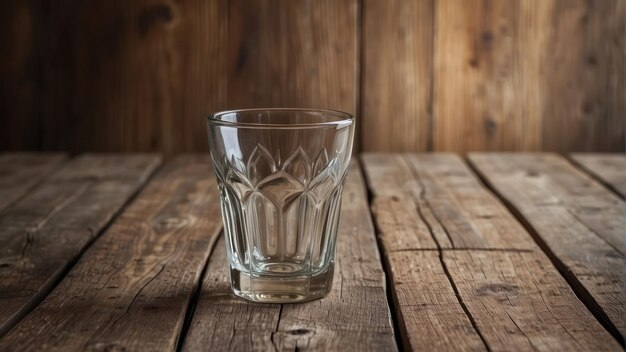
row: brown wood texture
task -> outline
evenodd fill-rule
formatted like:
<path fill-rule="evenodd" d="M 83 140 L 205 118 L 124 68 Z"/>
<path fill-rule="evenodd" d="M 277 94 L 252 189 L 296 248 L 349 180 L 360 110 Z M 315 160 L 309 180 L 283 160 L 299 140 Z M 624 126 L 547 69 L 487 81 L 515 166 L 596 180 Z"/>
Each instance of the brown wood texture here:
<path fill-rule="evenodd" d="M 4 335 L 11 327 L 45 297 L 80 254 L 109 222 L 127 201 L 147 179 L 160 162 L 159 157 L 151 155 L 83 155 L 71 161 L 23 198 L 0 214 L 0 336 Z"/>
<path fill-rule="evenodd" d="M 63 163 L 66 159 L 66 155 L 58 153 L 41 154 L 29 153 L 6 153 L 0 155 L 0 212 L 19 199 L 27 193 L 32 188 L 44 179 Z"/>
<path fill-rule="evenodd" d="M 480 0 L 413 0 L 367 1 L 363 2 L 362 110 L 363 132 L 362 149 L 366 151 L 398 151 L 545 150 L 566 151 L 577 150 L 620 151 L 624 150 L 624 46 L 623 36 L 626 13 L 623 1 L 545 0 L 484 1 Z"/>
<path fill-rule="evenodd" d="M 561 348 L 572 350 L 617 350 L 619 345 L 591 314 L 531 237 L 494 195 L 485 188 L 458 156 L 447 154 L 418 155 L 364 154 L 363 159 L 369 186 L 373 194 L 373 212 L 385 256 L 389 266 L 400 331 L 406 348 L 414 349 L 485 350 L 551 350 Z"/>
<path fill-rule="evenodd" d="M 626 197 L 626 155 L 622 154 L 610 154 L 588 153 L 574 153 L 569 156 L 574 162 L 609 188 L 620 195 L 622 198 Z"/>
<path fill-rule="evenodd" d="M 472 150 L 535 150 L 541 148 L 542 108 L 543 91 L 540 82 L 544 67 L 541 60 L 542 55 L 550 55 L 546 50 L 546 32 L 550 25 L 550 6 L 554 1 L 523 1 L 441 0 L 436 2 L 435 14 L 434 73 L 433 99 L 434 121 L 434 140 L 435 150 L 463 151 Z"/>
<path fill-rule="evenodd" d="M 48 0 L 45 21 L 46 38 L 43 50 L 43 98 L 42 102 L 43 148 L 76 151 L 159 151 L 168 155 L 181 152 L 207 150 L 205 118 L 208 112 L 225 108 L 226 101 L 226 32 L 227 2 L 223 0 L 199 0 L 182 2 L 149 0 L 129 1 L 118 0 L 89 2 Z"/>
<path fill-rule="evenodd" d="M 385 289 L 385 277 L 377 249 L 375 235 L 368 208 L 363 180 L 357 163 L 353 161 L 343 195 L 342 208 L 338 239 L 333 289 L 327 297 L 312 302 L 296 304 L 256 304 L 239 299 L 231 294 L 224 240 L 218 242 L 211 257 L 202 289 L 183 349 L 191 351 L 204 350 L 301 350 L 392 351 L 397 349 Z"/>
<path fill-rule="evenodd" d="M 624 151 L 626 101 L 624 95 L 626 6 L 624 1 L 550 0 L 315 0 L 195 0 L 182 2 L 170 0 L 104 1 L 16 0 L 3 7 L 0 24 L 0 149 L 91 151 L 160 151 L 168 155 L 188 151 L 206 151 L 204 116 L 210 111 L 248 107 L 281 106 L 341 109 L 356 114 L 359 125 L 355 148 L 370 151 L 468 151 L 472 150 Z"/>
<path fill-rule="evenodd" d="M 39 118 L 41 106 L 41 82 L 39 78 L 41 67 L 41 55 L 40 48 L 43 35 L 40 25 L 42 20 L 41 7 L 41 2 L 36 0 L 22 0 L 3 3 L 0 13 L 0 150 L 37 150 L 41 148 Z"/>
<path fill-rule="evenodd" d="M 543 64 L 543 81 L 539 82 L 542 87 L 544 99 L 544 110 L 542 142 L 544 150 L 564 152 L 573 151 L 602 151 L 625 152 L 625 130 L 626 100 L 624 96 L 626 64 L 624 33 L 626 32 L 626 1 L 617 1 L 553 0 L 550 17 L 550 25 L 547 32 L 547 45 L 543 50 L 550 55 L 545 56 Z"/>
<path fill-rule="evenodd" d="M 362 15 L 362 78 L 361 127 L 364 151 L 403 151 L 432 150 L 432 98 L 433 72 L 434 6 L 435 0 L 394 0 L 388 1 L 364 0 Z"/>
<path fill-rule="evenodd" d="M 84 254 L 67 276 L 45 300 L 0 342 L 0 350 L 133 350 L 174 350 L 183 324 L 188 305 L 200 282 L 200 275 L 208 257 L 213 243 L 220 233 L 219 198 L 216 182 L 210 171 L 210 158 L 206 155 L 180 156 L 167 164 L 106 232 Z"/>
<path fill-rule="evenodd" d="M 625 309 L 626 293 L 623 283 L 626 260 L 624 256 L 626 225 L 624 221 L 625 202 L 560 157 L 552 154 L 521 154 L 501 153 L 493 154 L 477 153 L 469 155 L 471 162 L 498 194 L 502 196 L 521 216 L 533 230 L 536 238 L 580 295 L 614 335 L 623 340 L 626 333 Z"/>
<path fill-rule="evenodd" d="M 355 0 L 278 1 L 266 0 L 252 1 L 234 0 L 229 3 L 228 22 L 228 74 L 228 108 L 284 107 L 326 108 L 340 110 L 356 114 L 359 90 L 358 71 L 358 41 L 359 2 Z M 359 146 L 357 135 L 355 146 Z"/>

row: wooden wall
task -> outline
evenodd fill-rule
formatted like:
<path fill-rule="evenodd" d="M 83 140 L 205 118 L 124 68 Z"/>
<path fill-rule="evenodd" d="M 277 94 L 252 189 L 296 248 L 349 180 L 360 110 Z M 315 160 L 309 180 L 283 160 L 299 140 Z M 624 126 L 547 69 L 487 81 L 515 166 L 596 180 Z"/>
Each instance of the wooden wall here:
<path fill-rule="evenodd" d="M 15 149 L 86 151 L 161 151 L 170 155 L 178 152 L 207 150 L 204 123 L 206 112 L 234 108 L 280 106 L 333 108 L 355 113 L 359 121 L 360 151 L 397 151 L 540 150 L 563 151 L 624 151 L 625 87 L 625 0 L 235 0 L 91 0 L 18 0 L 5 3 L 0 14 L 0 150 Z"/>

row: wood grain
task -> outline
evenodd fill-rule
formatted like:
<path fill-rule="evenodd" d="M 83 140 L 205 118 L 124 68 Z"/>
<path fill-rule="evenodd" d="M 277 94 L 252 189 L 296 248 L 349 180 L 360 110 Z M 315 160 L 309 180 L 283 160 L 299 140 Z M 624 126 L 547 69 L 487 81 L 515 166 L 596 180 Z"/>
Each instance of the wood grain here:
<path fill-rule="evenodd" d="M 486 251 L 445 251 L 443 257 L 452 279 L 455 283 L 462 298 L 492 350 L 539 351 L 565 350 L 570 351 L 618 351 L 620 347 L 593 317 L 576 297 L 569 286 L 542 252 Z"/>
<path fill-rule="evenodd" d="M 234 0 L 229 2 L 228 25 L 229 58 L 228 77 L 228 108 L 291 107 L 324 108 L 340 110 L 353 114 L 357 113 L 358 93 L 358 47 L 357 38 L 359 13 L 357 0 L 317 0 L 313 2 L 304 0 L 282 1 L 263 0 L 257 1 Z M 358 151 L 359 140 L 357 132 L 354 146 Z"/>
<path fill-rule="evenodd" d="M 550 54 L 544 57 L 543 80 L 538 83 L 542 86 L 544 101 L 542 127 L 543 132 L 542 139 L 543 150 L 564 152 L 577 151 L 603 151 L 624 152 L 626 102 L 624 98 L 626 63 L 624 34 L 626 30 L 626 2 L 618 1 L 552 0 L 549 25 L 543 30 L 547 45 L 544 50 Z"/>
<path fill-rule="evenodd" d="M 159 157 L 152 155 L 83 155 L 71 161 L 17 203 L 0 214 L 0 336 L 4 335 L 11 327 L 32 309 L 40 300 L 44 298 L 75 260 L 146 180 L 159 163 Z"/>
<path fill-rule="evenodd" d="M 422 187 L 413 176 L 411 169 L 405 159 L 401 155 L 368 153 L 362 156 L 363 163 L 368 182 L 368 186 L 374 196 L 372 211 L 389 271 L 397 318 L 404 348 L 414 350 L 486 350 L 486 346 L 455 294 L 455 289 L 447 275 L 440 257 L 440 245 L 437 238 L 446 233 L 431 231 L 419 210 L 426 207 L 422 200 Z M 412 218 L 411 224 L 405 221 Z"/>
<path fill-rule="evenodd" d="M 541 78 L 544 73 L 542 57 L 551 54 L 545 31 L 550 24 L 550 1 L 523 1 L 442 0 L 436 2 L 435 17 L 433 105 L 434 123 L 434 149 L 442 151 L 494 150 L 536 150 L 541 148 L 544 92 Z"/>
<path fill-rule="evenodd" d="M 626 100 L 624 96 L 626 6 L 624 1 L 552 0 L 389 0 L 255 0 L 194 0 L 182 2 L 171 0 L 104 1 L 20 0 L 3 6 L 0 23 L 0 149 L 91 151 L 160 151 L 168 155 L 188 151 L 207 151 L 203 119 L 207 112 L 228 108 L 285 106 L 340 109 L 357 115 L 359 125 L 355 147 L 368 151 L 451 151 L 494 150 L 601 151 L 624 152 Z"/>
<path fill-rule="evenodd" d="M 375 196 L 373 203 L 373 212 L 376 216 L 379 227 L 383 230 L 381 236 L 388 250 L 423 249 L 437 249 L 428 228 L 416 216 L 418 210 L 435 225 L 431 230 L 435 235 L 436 241 L 441 248 L 488 249 L 532 249 L 537 248 L 532 239 L 497 200 L 494 196 L 482 188 L 479 181 L 467 168 L 458 156 L 453 154 L 421 154 L 417 155 L 381 154 L 368 153 L 364 157 L 368 173 L 376 176 L 370 178 L 369 183 Z M 399 226 L 410 229 L 410 237 L 392 227 L 387 228 L 387 220 L 391 226 Z M 419 178 L 415 178 L 414 173 L 419 174 Z M 413 244 L 417 240 L 422 244 Z"/>
<path fill-rule="evenodd" d="M 501 204 L 495 196 L 483 188 L 477 177 L 469 171 L 467 167 L 460 157 L 454 154 L 422 154 L 420 155 L 407 155 L 406 158 L 423 189 L 422 198 L 429 209 L 433 214 L 436 222 L 440 223 L 451 243 L 451 248 L 482 249 L 511 249 L 515 250 L 536 249 L 536 244 L 523 228 Z"/>
<path fill-rule="evenodd" d="M 404 349 L 409 350 L 474 351 L 487 351 L 486 346 L 458 299 L 453 286 L 440 259 L 440 253 L 436 250 L 415 250 L 388 252 L 384 249 L 390 272 L 396 314 Z"/>
<path fill-rule="evenodd" d="M 417 151 L 432 150 L 432 98 L 433 73 L 434 0 L 393 0 L 389 1 L 365 0 L 362 5 L 362 60 L 361 105 L 363 144 L 363 151 Z"/>
<path fill-rule="evenodd" d="M 42 15 L 42 6 L 41 1 L 31 0 L 21 0 L 3 3 L 0 13 L 0 150 L 36 150 L 41 148 L 40 134 L 41 84 L 39 77 L 41 69 L 41 47 L 43 39 L 43 33 L 41 29 Z"/>
<path fill-rule="evenodd" d="M 574 153 L 570 155 L 574 162 L 602 183 L 621 196 L 622 198 L 626 197 L 626 156 L 623 154 Z"/>
<path fill-rule="evenodd" d="M 539 243 L 543 245 L 561 271 L 604 323 L 622 342 L 626 329 L 624 318 L 626 295 L 623 284 L 623 271 L 626 266 L 624 235 L 626 228 L 624 221 L 625 205 L 623 201 L 574 167 L 561 157 L 551 154 L 477 154 L 470 154 L 470 160 L 485 179 L 523 218 L 532 228 Z"/>
<path fill-rule="evenodd" d="M 51 0 L 46 18 L 46 40 L 43 49 L 43 148 L 75 151 L 159 151 L 167 155 L 188 151 L 207 151 L 205 116 L 212 111 L 223 109 L 226 103 L 226 34 L 227 2 L 223 0 L 198 0 L 181 2 L 148 0 L 134 1 L 102 1 L 88 2 Z"/>
<path fill-rule="evenodd" d="M 31 189 L 49 175 L 65 161 L 66 155 L 59 153 L 36 154 L 32 153 L 6 153 L 0 155 L 0 212 L 25 195 Z"/>
<path fill-rule="evenodd" d="M 400 326 L 407 348 L 415 349 L 494 350 L 553 350 L 561 345 L 573 350 L 614 350 L 620 348 L 582 303 L 531 237 L 499 201 L 484 188 L 459 157 L 451 154 L 421 154 L 415 155 L 365 154 L 363 158 L 369 185 L 374 195 L 373 211 L 391 273 Z M 407 223 L 408 214 L 401 217 L 379 209 L 379 199 L 391 198 L 391 202 L 413 203 L 413 222 Z M 421 239 L 430 234 L 436 245 L 435 249 L 428 243 L 423 247 L 415 247 L 417 241 L 403 250 L 394 239 L 394 231 Z M 448 242 L 439 242 L 440 232 L 447 236 Z M 393 179 L 407 181 L 388 182 Z M 409 172 L 414 180 L 409 182 Z"/>
<path fill-rule="evenodd" d="M 191 351 L 202 350 L 317 350 L 393 351 L 397 349 L 394 338 L 392 323 L 385 292 L 385 277 L 376 245 L 374 231 L 369 214 L 363 180 L 357 163 L 353 161 L 343 194 L 342 209 L 339 231 L 333 288 L 327 297 L 311 302 L 296 304 L 258 304 L 245 301 L 231 295 L 224 241 L 220 240 L 211 257 L 202 289 L 183 349 Z"/>
<path fill-rule="evenodd" d="M 130 206 L 118 217 L 113 225 L 89 248 L 63 281 L 37 308 L 0 342 L 0 349 L 41 350 L 173 350 L 177 342 L 189 302 L 199 284 L 201 271 L 205 264 L 211 248 L 221 229 L 217 184 L 210 171 L 210 159 L 207 155 L 179 156 L 164 167 Z"/>

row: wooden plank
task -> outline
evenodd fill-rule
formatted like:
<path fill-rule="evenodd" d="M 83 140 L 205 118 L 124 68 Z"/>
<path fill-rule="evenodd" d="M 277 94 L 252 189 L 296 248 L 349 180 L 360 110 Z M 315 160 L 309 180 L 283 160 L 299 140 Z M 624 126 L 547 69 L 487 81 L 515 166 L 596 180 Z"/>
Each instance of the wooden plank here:
<path fill-rule="evenodd" d="M 574 150 L 603 151 L 624 151 L 624 118 L 626 102 L 623 98 L 624 80 L 615 78 L 624 76 L 624 42 L 618 39 L 625 30 L 626 12 L 624 1 L 603 1 L 598 3 L 581 0 L 510 1 L 452 0 L 435 1 L 433 107 L 434 149 L 452 151 L 487 150 L 551 150 L 564 152 Z"/>
<path fill-rule="evenodd" d="M 41 1 L 24 0 L 4 3 L 0 12 L 0 144 L 0 150 L 35 150 L 41 147 L 39 137 L 41 132 L 40 117 L 42 81 L 40 77 L 41 47 L 44 41 L 41 29 L 43 5 Z"/>
<path fill-rule="evenodd" d="M 454 248 L 479 249 L 515 249 L 519 250 L 536 248 L 534 241 L 508 211 L 502 206 L 495 196 L 484 189 L 474 174 L 470 172 L 462 160 L 456 154 L 425 154 L 417 156 L 408 154 L 407 159 L 424 189 L 424 199 L 433 213 L 437 222 L 441 223 Z"/>
<path fill-rule="evenodd" d="M 5 350 L 12 346 L 24 350 L 173 350 L 176 346 L 190 300 L 199 284 L 201 271 L 205 264 L 211 248 L 221 229 L 217 184 L 210 171 L 210 158 L 206 155 L 179 157 L 167 164 L 105 233 L 85 253 L 68 275 L 45 300 L 0 342 L 0 350 Z"/>
<path fill-rule="evenodd" d="M 543 79 L 537 84 L 541 87 L 539 95 L 544 103 L 542 125 L 542 150 L 563 152 L 578 151 L 591 151 L 624 152 L 626 103 L 624 98 L 626 66 L 625 45 L 623 38 L 626 27 L 626 1 L 551 0 L 551 12 L 548 25 L 544 30 L 542 39 L 545 45 L 541 53 L 543 58 L 541 66 Z"/>
<path fill-rule="evenodd" d="M 436 249 L 428 228 L 415 217 L 418 207 L 425 218 L 430 219 L 432 223 L 441 223 L 446 226 L 434 226 L 435 238 L 441 248 L 488 249 L 536 249 L 534 241 L 497 200 L 494 196 L 482 188 L 479 181 L 467 168 L 458 156 L 451 154 L 392 155 L 386 154 L 367 154 L 365 158 L 368 172 L 377 176 L 370 179 L 370 185 L 375 196 L 373 209 L 380 227 L 385 229 L 381 235 L 384 242 L 389 237 L 386 243 L 387 250 L 424 249 Z M 412 228 L 420 228 L 419 236 L 407 236 L 396 229 L 386 227 L 387 220 L 391 226 L 406 227 L 409 222 Z M 417 239 L 422 244 L 411 244 Z M 419 178 L 414 178 L 414 173 L 419 174 Z M 411 228 L 410 233 L 416 234 L 415 230 Z M 403 217 L 407 221 L 398 221 Z"/>
<path fill-rule="evenodd" d="M 576 163 L 602 183 L 617 193 L 621 195 L 622 198 L 626 197 L 626 156 L 622 154 L 581 153 L 573 153 L 569 155 Z"/>
<path fill-rule="evenodd" d="M 443 257 L 451 277 L 457 287 L 460 294 L 492 350 L 539 351 L 619 351 L 620 347 L 586 309 L 544 254 L 539 251 L 533 252 L 498 251 L 445 251 Z"/>
<path fill-rule="evenodd" d="M 542 77 L 545 73 L 541 58 L 551 53 L 545 38 L 545 30 L 550 24 L 550 7 L 553 1 L 524 1 L 441 0 L 435 2 L 433 114 L 434 112 L 434 149 L 441 151 L 492 150 L 536 150 L 541 148 L 541 134 L 543 111 Z"/>
<path fill-rule="evenodd" d="M 604 323 L 620 340 L 626 332 L 625 309 L 626 294 L 623 284 L 623 271 L 626 266 L 624 235 L 626 228 L 624 221 L 625 202 L 589 178 L 561 157 L 551 154 L 490 154 L 476 153 L 470 155 L 470 160 L 485 179 L 523 218 L 532 228 L 539 243 L 543 245 L 561 271 Z"/>
<path fill-rule="evenodd" d="M 74 1 L 49 1 L 43 26 L 46 32 L 43 48 L 42 73 L 44 83 L 42 115 L 43 124 L 42 135 L 44 149 L 79 151 L 158 151 L 170 155 L 180 152 L 207 150 L 206 126 L 203 117 L 212 111 L 224 109 L 226 102 L 227 55 L 226 50 L 227 0 L 158 1 L 148 0 L 126 1 L 125 0 L 88 2 Z"/>
<path fill-rule="evenodd" d="M 433 0 L 393 0 L 389 1 L 365 0 L 362 6 L 362 35 L 363 55 L 361 88 L 362 96 L 362 115 L 363 151 L 424 151 L 432 149 L 432 103 L 433 67 L 434 7 Z"/>
<path fill-rule="evenodd" d="M 440 259 L 440 253 L 436 250 L 415 250 L 388 252 L 383 246 L 390 273 L 396 314 L 403 345 L 406 350 L 477 351 L 486 350 L 482 337 L 478 334 L 469 318 L 466 314 L 456 295 L 455 290 L 448 277 Z"/>
<path fill-rule="evenodd" d="M 31 189 L 49 175 L 64 162 L 67 156 L 60 153 L 6 153 L 0 155 L 0 211 L 6 208 L 25 195 Z"/>
<path fill-rule="evenodd" d="M 211 257 L 200 297 L 183 348 L 190 351 L 201 350 L 351 350 L 397 351 L 385 290 L 384 274 L 377 249 L 373 226 L 370 220 L 363 180 L 357 163 L 353 161 L 343 195 L 333 289 L 327 297 L 311 302 L 296 304 L 254 304 L 231 295 L 224 241 L 220 240 Z"/>
<path fill-rule="evenodd" d="M 75 260 L 146 180 L 159 163 L 159 157 L 152 155 L 83 155 L 68 163 L 20 201 L 0 214 L 0 336 L 4 334 L 45 297 Z"/>
<path fill-rule="evenodd" d="M 458 156 L 447 154 L 415 155 L 365 154 L 363 158 L 369 185 L 374 195 L 374 213 L 385 255 L 389 264 L 402 336 L 406 347 L 416 350 L 446 349 L 457 350 L 551 350 L 561 345 L 573 350 L 613 350 L 621 348 L 578 299 L 573 291 L 525 230 L 496 198 L 487 191 Z M 394 232 L 419 238 L 430 235 L 437 245 L 434 250 L 429 243 L 422 247 L 407 246 L 406 250 L 385 238 L 394 238 Z M 400 202 L 413 203 L 401 217 L 381 211 L 376 204 L 394 196 Z M 388 182 L 393 179 L 408 178 L 407 169 L 413 176 L 413 182 Z M 440 245 L 438 231 L 447 235 L 449 242 Z M 404 222 L 413 210 L 413 222 L 408 227 Z M 405 188 L 403 195 L 393 190 L 408 186 L 416 189 Z M 452 330 L 458 335 L 449 335 Z"/>
<path fill-rule="evenodd" d="M 234 0 L 229 2 L 228 27 L 229 58 L 228 79 L 228 108 L 289 107 L 327 108 L 345 111 L 352 114 L 357 113 L 358 85 L 358 30 L 359 2 L 355 0 L 317 0 L 313 2 L 303 0 L 259 1 Z M 358 151 L 359 139 L 357 132 L 354 146 Z"/>
<path fill-rule="evenodd" d="M 369 188 L 374 196 L 372 210 L 389 272 L 397 317 L 404 348 L 415 350 L 486 350 L 485 345 L 456 296 L 455 289 L 449 279 L 442 264 L 438 249 L 441 245 L 438 239 L 444 239 L 446 248 L 450 248 L 451 244 L 444 232 L 431 230 L 427 225 L 434 223 L 432 215 L 428 223 L 420 210 L 428 208 L 423 201 L 422 185 L 415 179 L 408 163 L 400 154 L 376 154 L 366 153 L 362 157 Z"/>
<path fill-rule="evenodd" d="M 277 304 L 263 304 L 248 302 L 236 297 L 231 293 L 229 268 L 227 262 L 226 245 L 222 235 L 217 242 L 209 260 L 206 274 L 203 279 L 202 288 L 188 332 L 184 340 L 183 350 L 193 351 L 218 349 L 223 350 L 273 350 L 272 334 L 278 324 L 281 307 Z"/>

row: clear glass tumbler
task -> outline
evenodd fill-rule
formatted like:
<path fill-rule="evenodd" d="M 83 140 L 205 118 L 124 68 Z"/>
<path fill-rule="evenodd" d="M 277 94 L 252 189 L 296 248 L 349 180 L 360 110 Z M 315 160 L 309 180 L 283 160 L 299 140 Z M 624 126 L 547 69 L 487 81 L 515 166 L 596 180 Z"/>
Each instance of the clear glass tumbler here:
<path fill-rule="evenodd" d="M 354 121 L 351 115 L 339 111 L 300 109 L 248 109 L 215 113 L 208 117 L 208 129 L 210 148 L 221 197 L 221 205 L 230 271 L 232 289 L 236 295 L 257 302 L 302 302 L 322 297 L 330 291 L 333 275 L 336 239 L 340 212 L 342 190 L 350 160 L 354 130 Z"/>

